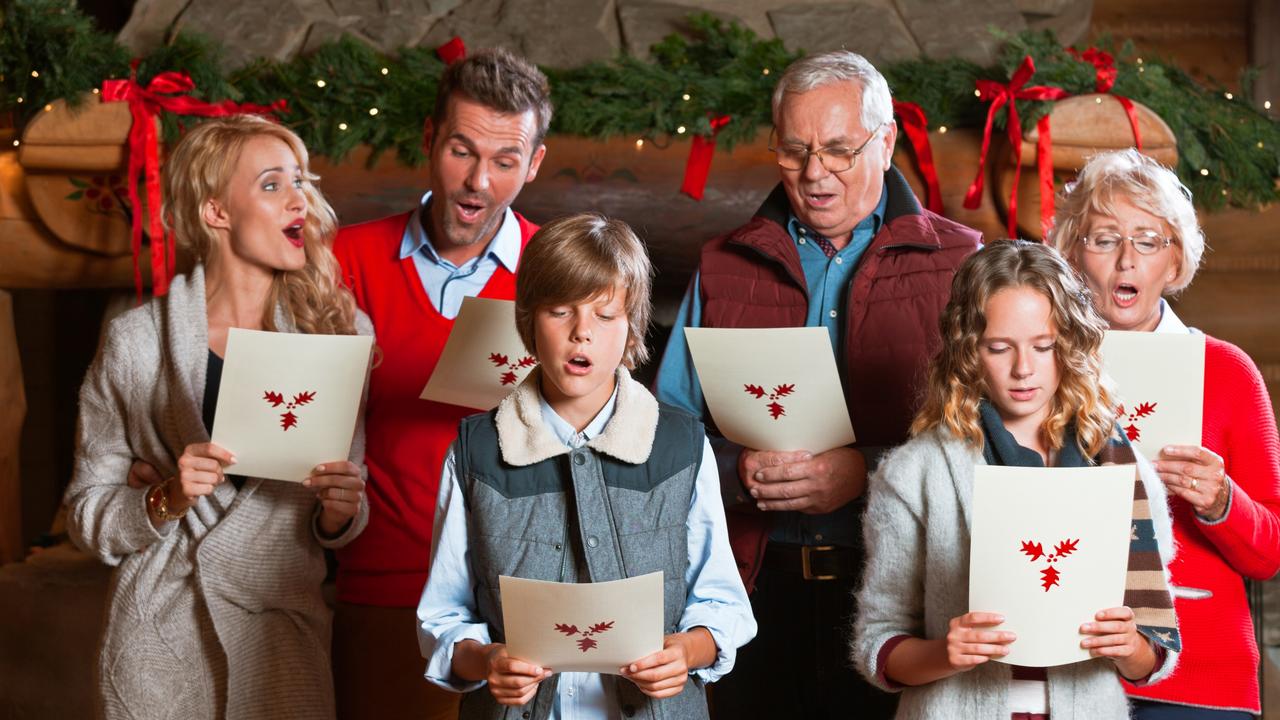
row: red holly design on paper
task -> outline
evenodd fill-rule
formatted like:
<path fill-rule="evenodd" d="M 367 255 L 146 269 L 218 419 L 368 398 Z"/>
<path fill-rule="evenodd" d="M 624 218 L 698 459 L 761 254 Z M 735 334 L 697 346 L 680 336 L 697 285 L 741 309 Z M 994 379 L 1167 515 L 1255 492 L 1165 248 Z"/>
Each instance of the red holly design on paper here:
<path fill-rule="evenodd" d="M 1131 412 L 1126 412 L 1124 405 L 1118 405 L 1116 413 L 1121 422 L 1128 422 L 1124 429 L 1128 440 L 1132 442 L 1140 440 L 1141 432 L 1136 422 L 1153 414 L 1158 403 L 1141 403 Z"/>
<path fill-rule="evenodd" d="M 778 400 L 792 394 L 795 389 L 795 383 L 790 384 L 780 384 L 775 386 L 772 391 L 766 391 L 762 386 L 751 384 L 744 384 L 744 391 L 759 399 L 766 399 L 770 401 L 766 406 L 771 417 L 776 420 L 785 414 L 785 408 Z"/>
<path fill-rule="evenodd" d="M 579 630 L 576 625 L 558 623 L 554 625 L 555 630 L 569 637 L 578 636 L 576 643 L 580 651 L 584 653 L 591 649 L 598 647 L 598 642 L 593 636 L 605 633 L 613 627 L 615 621 L 606 621 L 593 624 L 585 630 Z"/>
<path fill-rule="evenodd" d="M 532 367 L 537 364 L 537 360 L 531 356 L 525 356 L 512 362 L 506 354 L 490 353 L 489 360 L 496 368 L 506 368 L 499 377 L 500 383 L 504 385 L 514 385 L 518 382 L 517 370 L 523 370 Z"/>
<path fill-rule="evenodd" d="M 1034 562 L 1043 557 L 1047 565 L 1040 571 L 1041 579 L 1041 585 L 1046 593 L 1053 586 L 1060 586 L 1061 573 L 1054 565 L 1061 559 L 1070 555 L 1076 551 L 1080 540 L 1064 539 L 1055 545 L 1052 552 L 1045 555 L 1042 543 L 1025 540 L 1021 542 L 1020 552 L 1028 556 L 1029 561 Z"/>
<path fill-rule="evenodd" d="M 313 401 L 316 395 L 316 391 L 306 391 L 295 394 L 292 401 L 286 403 L 283 394 L 269 390 L 264 392 L 263 399 L 274 408 L 284 405 L 286 411 L 280 415 L 283 432 L 298 425 L 298 416 L 292 411 Z"/>

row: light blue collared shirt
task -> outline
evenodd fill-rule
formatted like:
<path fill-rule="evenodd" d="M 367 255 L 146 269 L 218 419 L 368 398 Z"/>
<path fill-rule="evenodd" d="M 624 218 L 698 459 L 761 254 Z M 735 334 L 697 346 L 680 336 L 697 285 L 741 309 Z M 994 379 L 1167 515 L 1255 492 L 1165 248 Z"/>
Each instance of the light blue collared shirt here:
<path fill-rule="evenodd" d="M 738 648 L 755 636 L 757 626 L 731 551 L 712 450 L 704 439 L 703 460 L 699 467 L 686 524 L 688 543 L 687 595 L 685 610 L 678 627 L 681 632 L 700 626 L 711 632 L 718 654 L 712 666 L 691 671 L 705 682 L 714 682 L 732 669 Z M 457 692 L 470 692 L 485 684 L 460 682 L 452 673 L 453 646 L 468 638 L 485 645 L 491 641 L 488 625 L 478 615 L 467 545 L 468 513 L 457 477 L 456 441 L 444 463 L 436 512 L 430 575 L 418 608 L 420 650 L 427 662 L 425 677 L 435 685 Z M 619 719 L 620 711 L 614 692 L 614 684 L 598 673 L 562 672 L 550 720 Z M 617 391 L 581 433 L 557 415 L 544 398 L 540 398 L 542 420 L 559 441 L 572 448 L 581 447 L 604 431 L 615 411 Z"/>
<path fill-rule="evenodd" d="M 809 327 L 823 327 L 827 329 L 838 366 L 842 364 L 844 330 L 846 326 L 847 296 L 859 261 L 882 226 L 887 202 L 887 190 L 883 190 L 877 207 L 853 229 L 849 243 L 830 258 L 811 239 L 813 232 L 790 213 L 786 228 L 798 251 L 809 297 L 805 325 Z M 684 327 L 700 327 L 702 322 L 702 301 L 699 274 L 695 274 L 679 308 L 654 384 L 656 397 L 699 416 L 705 416 L 704 398 L 683 331 Z M 831 544 L 848 547 L 861 545 L 860 503 L 852 502 L 828 515 L 814 515 L 796 512 L 776 512 L 770 536 L 771 541 L 805 545 Z M 726 502 L 747 502 L 738 474 L 738 457 L 742 447 L 718 437 L 714 444 L 722 480 L 721 490 Z M 870 473 L 876 466 L 882 449 L 862 447 Z"/>
<path fill-rule="evenodd" d="M 423 286 L 433 306 L 447 319 L 456 318 L 464 297 L 474 297 L 480 293 L 500 265 L 515 273 L 522 243 L 519 224 L 511 208 L 505 208 L 501 226 L 482 254 L 458 266 L 440 257 L 427 234 L 423 220 L 432 192 L 426 192 L 407 223 L 400 249 L 400 259 L 412 257 Z"/>

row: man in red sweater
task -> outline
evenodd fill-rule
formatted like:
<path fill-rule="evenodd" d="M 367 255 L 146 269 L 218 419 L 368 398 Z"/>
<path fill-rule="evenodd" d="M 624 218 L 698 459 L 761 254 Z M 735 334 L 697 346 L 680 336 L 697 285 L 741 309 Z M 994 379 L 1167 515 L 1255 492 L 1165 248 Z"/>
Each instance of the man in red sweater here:
<path fill-rule="evenodd" d="M 374 325 L 381 357 L 371 375 L 366 414 L 369 522 L 363 534 L 339 553 L 333 658 L 339 718 L 454 718 L 458 697 L 423 680 L 425 664 L 417 646 L 415 609 L 427 578 L 436 499 L 443 459 L 455 435 L 459 420 L 475 410 L 418 399 L 435 368 L 464 296 L 513 299 L 518 256 L 537 227 L 508 209 L 525 184 L 534 179 L 546 150 L 543 142 L 552 114 L 547 79 L 535 66 L 503 49 L 482 51 L 448 67 L 441 78 L 433 116 L 425 124 L 424 147 L 430 161 L 429 187 L 420 204 L 410 212 L 341 229 L 333 247 L 348 285 Z"/>

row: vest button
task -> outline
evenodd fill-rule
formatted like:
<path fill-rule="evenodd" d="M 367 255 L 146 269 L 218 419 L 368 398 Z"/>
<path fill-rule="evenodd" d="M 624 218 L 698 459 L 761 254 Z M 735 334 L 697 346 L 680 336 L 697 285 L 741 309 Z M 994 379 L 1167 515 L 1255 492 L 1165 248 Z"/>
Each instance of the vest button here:
<path fill-rule="evenodd" d="M 585 454 L 578 453 L 573 456 L 573 460 L 574 464 L 581 466 L 586 462 Z"/>
<path fill-rule="evenodd" d="M 521 717 L 526 720 L 531 717 L 531 713 L 528 711 L 524 711 Z"/>
<path fill-rule="evenodd" d="M 598 546 L 599 542 L 597 536 L 589 536 L 587 539 L 587 544 L 590 548 L 594 548 Z"/>
<path fill-rule="evenodd" d="M 557 551 L 561 551 L 562 549 L 562 545 L 558 543 L 554 545 L 555 550 Z"/>

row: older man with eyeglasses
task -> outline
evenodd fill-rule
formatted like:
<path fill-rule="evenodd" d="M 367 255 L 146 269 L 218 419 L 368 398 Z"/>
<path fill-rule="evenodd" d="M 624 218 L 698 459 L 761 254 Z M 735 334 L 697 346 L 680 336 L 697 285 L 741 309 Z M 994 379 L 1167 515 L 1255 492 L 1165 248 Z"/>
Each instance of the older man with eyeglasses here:
<path fill-rule="evenodd" d="M 760 628 L 755 642 L 739 651 L 736 669 L 716 686 L 711 707 L 717 717 L 891 717 L 894 699 L 870 686 L 850 668 L 847 645 L 863 560 L 861 518 L 867 474 L 884 450 L 905 441 L 926 362 L 938 346 L 938 316 L 947 301 L 954 270 L 981 245 L 981 233 L 925 210 L 891 160 L 897 135 L 889 89 L 882 75 L 859 54 L 839 50 L 803 58 L 785 70 L 774 93 L 772 146 L 782 181 L 748 223 L 705 244 L 655 381 L 658 398 L 710 420 L 682 331 L 684 327 L 826 327 L 840 370 L 857 443 L 822 453 L 761 451 L 714 438 L 733 546 Z"/>

